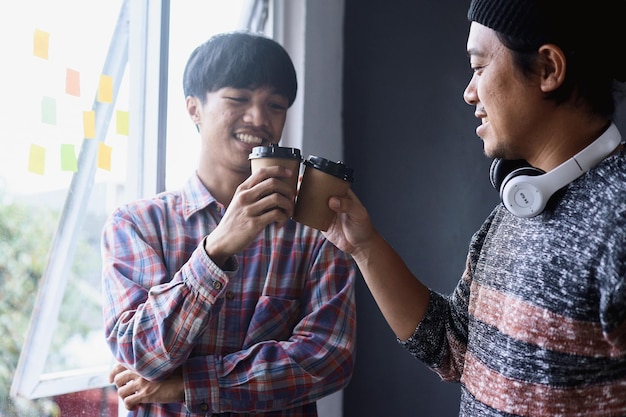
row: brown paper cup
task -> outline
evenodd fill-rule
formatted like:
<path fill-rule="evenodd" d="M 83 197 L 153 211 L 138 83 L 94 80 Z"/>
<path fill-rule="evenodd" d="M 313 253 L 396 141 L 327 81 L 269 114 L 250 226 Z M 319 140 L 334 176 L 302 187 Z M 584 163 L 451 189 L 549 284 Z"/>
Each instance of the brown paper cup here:
<path fill-rule="evenodd" d="M 305 168 L 297 197 L 293 219 L 301 223 L 322 231 L 326 231 L 334 220 L 336 213 L 329 208 L 328 203 L 331 196 L 344 196 L 349 188 L 352 181 L 352 170 L 339 163 L 330 162 L 317 157 L 309 157 L 305 163 Z M 322 165 L 310 163 L 313 159 L 311 158 L 316 158 L 315 162 L 322 161 Z M 330 173 L 323 170 L 327 166 L 331 166 Z M 344 175 L 347 171 L 348 175 Z"/>
<path fill-rule="evenodd" d="M 297 187 L 299 172 L 301 161 L 300 151 L 295 148 L 280 147 L 276 145 L 265 147 L 255 147 L 249 157 L 251 165 L 251 171 L 253 174 L 259 169 L 263 167 L 282 166 L 291 170 L 293 174 L 289 177 L 280 179 L 285 181 L 296 191 Z"/>

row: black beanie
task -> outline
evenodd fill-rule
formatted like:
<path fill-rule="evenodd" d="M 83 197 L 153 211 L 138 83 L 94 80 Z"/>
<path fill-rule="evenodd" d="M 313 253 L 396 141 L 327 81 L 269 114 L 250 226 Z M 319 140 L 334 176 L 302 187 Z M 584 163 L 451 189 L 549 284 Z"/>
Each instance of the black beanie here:
<path fill-rule="evenodd" d="M 471 0 L 467 16 L 468 20 L 477 22 L 498 32 L 537 47 L 546 43 L 554 43 L 576 53 L 579 58 L 598 63 L 617 80 L 626 82 L 626 62 L 618 51 L 622 51 L 624 46 L 623 20 L 626 15 L 626 0 L 593 0 L 592 4 L 571 0 Z"/>
<path fill-rule="evenodd" d="M 472 0 L 469 8 L 467 17 L 471 21 L 475 21 L 496 31 L 514 38 L 532 43 L 542 43 L 568 39 L 575 34 L 574 29 L 585 26 L 577 17 L 582 12 L 582 7 L 576 1 L 568 0 Z M 589 9 L 587 4 L 583 3 L 585 9 Z"/>

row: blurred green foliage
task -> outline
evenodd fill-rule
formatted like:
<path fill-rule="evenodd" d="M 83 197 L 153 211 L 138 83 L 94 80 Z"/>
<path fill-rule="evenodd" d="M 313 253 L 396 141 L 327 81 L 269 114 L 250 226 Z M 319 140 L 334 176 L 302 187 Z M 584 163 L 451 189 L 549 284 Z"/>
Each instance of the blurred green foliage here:
<path fill-rule="evenodd" d="M 30 204 L 12 202 L 6 205 L 0 198 L 0 336 L 0 413 L 1 417 L 53 417 L 59 415 L 59 409 L 52 399 L 29 400 L 10 397 L 10 389 L 19 358 L 27 333 L 40 281 L 43 276 L 60 213 L 56 210 Z M 92 222 L 91 230 L 79 239 L 58 321 L 55 325 L 55 333 L 47 362 L 47 371 L 63 370 L 79 364 L 72 363 L 72 358 L 63 355 L 63 345 L 70 337 L 85 336 L 95 328 L 101 327 L 101 308 L 99 290 L 99 225 Z"/>

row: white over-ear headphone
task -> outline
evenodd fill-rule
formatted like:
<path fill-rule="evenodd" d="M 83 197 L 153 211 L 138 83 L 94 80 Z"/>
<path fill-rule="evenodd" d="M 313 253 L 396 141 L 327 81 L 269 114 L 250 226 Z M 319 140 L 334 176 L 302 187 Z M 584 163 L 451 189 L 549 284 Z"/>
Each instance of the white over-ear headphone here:
<path fill-rule="evenodd" d="M 621 141 L 621 136 L 616 126 L 613 122 L 606 131 L 593 142 L 571 158 L 547 173 L 520 161 L 509 161 L 497 159 L 492 162 L 490 173 L 491 181 L 494 187 L 500 190 L 500 197 L 506 208 L 517 217 L 533 217 L 542 212 L 553 194 L 571 182 L 596 165 L 614 151 Z"/>

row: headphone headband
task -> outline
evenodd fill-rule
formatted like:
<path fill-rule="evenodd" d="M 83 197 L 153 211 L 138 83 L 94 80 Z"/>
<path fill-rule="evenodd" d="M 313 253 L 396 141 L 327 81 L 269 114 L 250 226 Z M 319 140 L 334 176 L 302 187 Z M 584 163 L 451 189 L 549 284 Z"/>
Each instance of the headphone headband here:
<path fill-rule="evenodd" d="M 614 151 L 621 141 L 621 137 L 616 125 L 612 122 L 607 130 L 599 137 L 578 153 L 552 170 L 546 173 L 538 169 L 527 166 L 515 169 L 507 175 L 500 185 L 500 196 L 505 206 L 510 212 L 519 217 L 533 217 L 542 212 L 551 196 L 557 191 L 573 181 L 587 171 L 592 168 Z M 491 171 L 497 171 L 496 166 L 504 161 L 494 160 Z M 492 177 L 492 183 L 496 183 Z"/>

